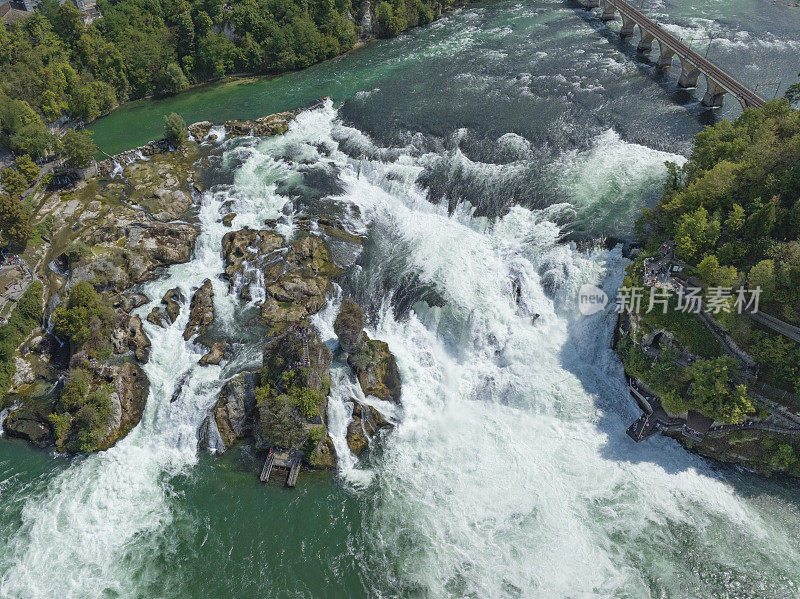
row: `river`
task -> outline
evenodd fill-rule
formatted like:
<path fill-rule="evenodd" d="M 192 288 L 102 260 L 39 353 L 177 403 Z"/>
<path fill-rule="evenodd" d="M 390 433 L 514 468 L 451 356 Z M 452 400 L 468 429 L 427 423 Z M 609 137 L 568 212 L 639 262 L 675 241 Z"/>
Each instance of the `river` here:
<path fill-rule="evenodd" d="M 623 431 L 636 414 L 610 343 L 615 316 L 612 309 L 584 318 L 575 307 L 578 287 L 594 282 L 613 296 L 626 264 L 618 249 L 582 254 L 563 239 L 569 233 L 629 235 L 636 214 L 657 198 L 666 160 L 682 161 L 701 126 L 739 111 L 731 99 L 721 111 L 703 110 L 696 95 L 676 89 L 675 76 L 660 78 L 623 42 L 574 5 L 547 1 L 478 4 L 390 41 L 375 43 L 336 60 L 281 78 L 209 85 L 176 98 L 127 106 L 93 125 L 98 145 L 111 153 L 158 136 L 164 112 L 179 111 L 187 120 L 247 118 L 301 105 L 326 94 L 334 101 L 300 116 L 286 135 L 265 140 L 235 139 L 205 148 L 208 191 L 199 198 L 200 235 L 193 261 L 173 267 L 143 289 L 154 301 L 175 285 L 187 295 L 207 277 L 214 279 L 218 331 L 245 347 L 224 367 L 198 367 L 201 349 L 181 339 L 187 311 L 167 330 L 145 325 L 155 347 L 146 371 L 153 384 L 144 417 L 128 437 L 104 453 L 75 458 L 53 455 L 9 439 L 0 439 L 0 598 L 203 597 L 703 597 L 784 598 L 800 596 L 797 483 L 755 477 L 704 460 L 663 437 L 634 445 Z M 257 482 L 258 458 L 245 445 L 220 456 L 197 452 L 196 430 L 225 378 L 258 363 L 261 348 L 246 320 L 250 313 L 216 276 L 222 269 L 220 210 L 233 201 L 236 228 L 280 217 L 279 232 L 292 236 L 296 216 L 332 213 L 368 236 L 364 249 L 314 323 L 327 343 L 335 344 L 331 325 L 342 293 L 353 295 L 369 309 L 369 336 L 386 340 L 397 358 L 404 386 L 398 427 L 365 459 L 344 458 L 338 473 L 301 475 L 296 491 Z M 794 81 L 800 27 L 797 7 L 760 2 L 704 0 L 643 6 L 684 38 L 715 36 L 708 56 L 753 87 L 761 80 Z M 356 391 L 341 365 L 335 365 L 329 412 L 330 430 L 341 448 L 348 398 Z M 178 401 L 170 403 L 174 385 L 190 370 Z"/>

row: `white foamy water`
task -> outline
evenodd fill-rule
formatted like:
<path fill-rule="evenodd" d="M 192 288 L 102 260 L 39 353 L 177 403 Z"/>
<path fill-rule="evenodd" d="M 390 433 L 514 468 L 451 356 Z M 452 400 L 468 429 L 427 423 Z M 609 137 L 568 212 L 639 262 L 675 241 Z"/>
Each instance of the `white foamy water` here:
<path fill-rule="evenodd" d="M 216 277 L 222 270 L 220 209 L 232 199 L 236 226 L 262 227 L 263 219 L 295 214 L 288 198 L 277 195 L 277 181 L 293 177 L 309 164 L 325 163 L 336 169 L 342 192 L 325 200 L 332 207 L 350 207 L 352 230 L 370 230 L 369 249 L 349 280 L 354 289 L 377 300 L 368 334 L 386 341 L 397 358 L 403 383 L 403 404 L 380 456 L 366 469 L 350 454 L 343 442 L 352 398 L 363 399 L 345 367 L 335 365 L 327 420 L 340 458 L 341 481 L 367 505 L 365 545 L 357 551 L 374 596 L 487 597 L 794 597 L 800 563 L 795 534 L 770 509 L 746 496 L 702 459 L 661 438 L 635 446 L 623 433 L 636 411 L 626 395 L 619 363 L 609 348 L 614 317 L 610 310 L 584 319 L 575 308 L 577 289 L 584 283 L 598 284 L 613 296 L 625 263 L 618 250 L 582 255 L 558 241 L 562 232 L 557 224 L 576 207 L 560 205 L 537 211 L 516 207 L 495 222 L 477 217 L 465 203 L 449 214 L 446 201 L 433 206 L 415 182 L 430 159 L 400 152 L 396 160 L 351 158 L 339 147 L 371 144 L 363 134 L 338 122 L 332 105 L 300 116 L 285 136 L 229 148 L 224 161 L 242 160 L 231 187 L 219 187 L 202 196 L 200 218 L 203 229 L 194 258 L 146 287 L 152 303 L 139 309 L 146 314 L 168 288 L 179 286 L 187 299 L 206 277 L 214 281 L 217 318 L 226 327 L 235 327 L 241 306 Z M 142 423 L 114 448 L 76 461 L 24 504 L 21 523 L 0 559 L 0 597 L 134 597 L 150 574 L 138 570 L 173 517 L 169 476 L 191 470 L 197 459 L 196 430 L 221 387 L 222 369 L 196 365 L 202 350 L 181 338 L 188 311 L 185 306 L 177 323 L 165 330 L 147 325 L 155 349 L 146 370 L 153 386 Z M 416 287 L 440 298 L 435 307 L 420 301 L 396 317 L 389 297 L 376 298 L 379 289 L 398 290 L 413 274 Z M 624 154 L 601 165 L 619 175 L 623 186 L 640 184 L 661 155 L 644 162 L 639 176 Z M 324 341 L 334 348 L 332 324 L 341 295 L 338 291 L 314 321 Z M 177 402 L 170 403 L 176 382 L 188 370 L 192 371 Z M 260 348 L 255 345 L 240 366 L 252 363 Z M 291 234 L 291 215 L 280 225 Z M 620 148 L 631 150 L 621 139 L 612 140 Z"/>

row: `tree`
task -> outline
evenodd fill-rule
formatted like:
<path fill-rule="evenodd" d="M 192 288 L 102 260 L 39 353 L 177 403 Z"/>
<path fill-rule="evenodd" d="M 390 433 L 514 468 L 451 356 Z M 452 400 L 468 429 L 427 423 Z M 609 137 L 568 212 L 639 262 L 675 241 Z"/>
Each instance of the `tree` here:
<path fill-rule="evenodd" d="M 734 358 L 726 357 L 704 360 L 698 360 L 687 369 L 691 382 L 689 394 L 689 400 L 700 412 L 716 421 L 722 421 L 728 423 L 738 423 L 745 419 L 754 409 L 748 397 L 746 387 L 742 385 L 733 386 L 733 376 L 736 370 L 736 364 Z"/>
<path fill-rule="evenodd" d="M 719 237 L 720 231 L 720 224 L 718 220 L 709 216 L 708 211 L 702 206 L 693 212 L 683 215 L 677 230 L 676 238 L 678 255 L 685 260 L 690 262 L 702 259 L 705 255 L 713 249 Z"/>
<path fill-rule="evenodd" d="M 29 186 L 27 179 L 22 173 L 15 169 L 11 168 L 5 168 L 0 173 L 0 182 L 2 182 L 3 188 L 10 194 L 14 196 L 18 196 L 24 192 Z"/>
<path fill-rule="evenodd" d="M 173 95 L 178 93 L 189 87 L 189 82 L 179 65 L 173 62 L 169 64 L 162 72 L 159 83 L 159 86 L 163 94 Z"/>
<path fill-rule="evenodd" d="M 32 227 L 30 215 L 20 202 L 7 194 L 0 194 L 0 232 L 5 242 L 16 248 L 20 249 L 24 248 L 31 234 Z"/>
<path fill-rule="evenodd" d="M 113 317 L 113 311 L 109 309 L 106 299 L 95 290 L 91 283 L 82 280 L 70 290 L 68 300 L 59 305 L 53 315 L 53 322 L 54 330 L 58 336 L 69 339 L 73 351 L 79 349 L 95 333 L 101 336 Z"/>
<path fill-rule="evenodd" d="M 186 124 L 183 118 L 176 113 L 172 113 L 164 117 L 165 127 L 165 136 L 173 147 L 179 147 L 186 141 L 187 135 Z"/>
<path fill-rule="evenodd" d="M 761 261 L 752 267 L 748 275 L 749 286 L 752 288 L 760 287 L 765 297 L 771 297 L 774 293 L 776 289 L 775 262 L 770 259 Z"/>
<path fill-rule="evenodd" d="M 734 204 L 728 215 L 728 217 L 725 222 L 725 227 L 732 233 L 738 232 L 743 226 L 745 222 L 745 210 L 738 204 Z"/>
<path fill-rule="evenodd" d="M 40 172 L 39 168 L 28 155 L 23 155 L 16 158 L 16 168 L 26 179 L 29 185 L 38 179 Z"/>
<path fill-rule="evenodd" d="M 70 129 L 63 136 L 60 141 L 61 151 L 66 159 L 67 164 L 75 168 L 83 168 L 89 165 L 98 151 L 97 147 L 92 140 L 92 133 Z"/>

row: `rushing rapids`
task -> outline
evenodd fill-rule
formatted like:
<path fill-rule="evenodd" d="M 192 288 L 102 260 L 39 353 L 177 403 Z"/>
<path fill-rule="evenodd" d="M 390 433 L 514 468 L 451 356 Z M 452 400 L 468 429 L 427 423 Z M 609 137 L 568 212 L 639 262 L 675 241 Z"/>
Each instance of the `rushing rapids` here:
<path fill-rule="evenodd" d="M 797 494 L 775 482 L 751 480 L 729 469 L 720 469 L 663 438 L 635 447 L 623 432 L 637 410 L 628 402 L 619 362 L 609 347 L 615 316 L 612 309 L 584 318 L 576 309 L 577 288 L 592 282 L 613 296 L 625 264 L 619 249 L 582 254 L 563 240 L 567 224 L 601 231 L 613 221 L 625 232 L 639 207 L 657 191 L 665 160 L 680 160 L 681 143 L 655 150 L 644 135 L 624 137 L 606 123 L 590 128 L 586 144 L 558 145 L 570 136 L 565 127 L 544 151 L 510 127 L 483 128 L 477 141 L 461 127 L 439 139 L 396 131 L 390 145 L 371 114 L 355 127 L 355 109 L 371 101 L 364 95 L 338 109 L 332 104 L 300 115 L 283 137 L 228 139 L 207 147 L 208 190 L 197 198 L 200 233 L 192 262 L 174 267 L 142 289 L 153 302 L 136 309 L 144 317 L 168 289 L 178 287 L 187 298 L 207 277 L 214 283 L 215 327 L 239 345 L 235 358 L 221 367 L 196 364 L 206 350 L 183 339 L 188 309 L 167 329 L 144 324 L 154 346 L 146 370 L 152 388 L 142 423 L 107 452 L 72 459 L 55 457 L 3 440 L 0 459 L 0 597 L 193 597 L 203 595 L 260 596 L 582 597 L 721 596 L 780 598 L 797 596 L 800 581 Z M 370 309 L 369 335 L 386 341 L 397 358 L 403 383 L 403 406 L 387 414 L 399 425 L 373 452 L 357 461 L 344 441 L 351 398 L 364 399 L 344 364 L 334 363 L 327 421 L 339 456 L 338 475 L 302 478 L 294 494 L 256 482 L 257 458 L 245 447 L 219 457 L 197 451 L 197 430 L 227 378 L 260 363 L 263 337 L 249 325 L 253 310 L 220 280 L 223 206 L 237 213 L 231 227 L 262 228 L 267 219 L 277 219 L 276 231 L 291 238 L 298 218 L 333 214 L 352 231 L 366 234 L 365 246 L 313 322 L 325 342 L 334 347 L 333 321 L 345 292 Z M 462 48 L 505 33 L 495 12 L 480 25 L 481 8 L 462 17 Z M 497 147 L 504 160 L 480 160 L 483 146 Z M 540 193 L 533 202 L 521 201 L 528 182 Z M 426 61 L 424 47 L 411 60 Z M 184 389 L 171 401 L 180 380 Z"/>

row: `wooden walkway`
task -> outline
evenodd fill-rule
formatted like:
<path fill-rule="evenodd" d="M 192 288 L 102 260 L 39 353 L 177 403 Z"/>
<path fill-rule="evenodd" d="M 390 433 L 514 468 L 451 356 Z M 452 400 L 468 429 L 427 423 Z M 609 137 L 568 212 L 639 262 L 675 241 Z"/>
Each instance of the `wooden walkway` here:
<path fill-rule="evenodd" d="M 284 450 L 277 448 L 271 448 L 268 455 L 261 472 L 260 478 L 261 482 L 267 482 L 275 470 L 286 474 L 286 486 L 291 487 L 295 487 L 301 464 L 302 452 L 295 450 Z"/>

